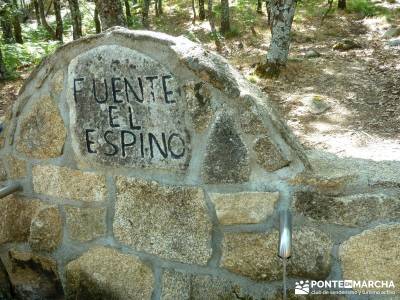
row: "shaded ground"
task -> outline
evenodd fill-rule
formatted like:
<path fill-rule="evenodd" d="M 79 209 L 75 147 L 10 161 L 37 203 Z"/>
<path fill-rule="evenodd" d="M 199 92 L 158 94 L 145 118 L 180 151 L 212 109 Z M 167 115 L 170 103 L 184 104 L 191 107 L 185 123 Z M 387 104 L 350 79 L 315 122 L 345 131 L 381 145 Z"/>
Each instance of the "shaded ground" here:
<path fill-rule="evenodd" d="M 308 42 L 308 36 L 295 39 L 292 50 L 292 55 L 301 59 L 291 62 L 279 80 L 273 81 L 260 80 L 258 83 L 272 96 L 289 124 L 307 147 L 324 149 L 342 156 L 350 156 L 380 160 L 400 159 L 400 47 L 387 47 L 383 35 L 390 25 L 382 18 L 371 18 L 359 20 L 353 18 L 336 17 L 328 19 L 318 32 L 311 35 Z M 350 38 L 361 45 L 361 49 L 342 52 L 332 50 L 332 46 L 343 38 Z M 313 101 L 318 103 L 324 102 L 328 108 L 325 112 L 318 114 L 312 113 Z M 316 49 L 322 56 L 317 58 L 305 59 L 303 54 L 310 49 Z M 343 30 L 338 36 L 321 35 L 335 26 Z"/>
<path fill-rule="evenodd" d="M 377 4 L 386 8 L 387 13 L 376 17 L 363 18 L 356 14 L 335 12 L 329 15 L 321 26 L 321 13 L 326 2 L 321 2 L 310 11 L 310 7 L 300 6 L 295 20 L 290 62 L 279 78 L 274 80 L 259 78 L 253 74 L 256 64 L 263 61 L 269 44 L 270 34 L 266 24 L 266 16 L 256 14 L 254 4 L 243 0 L 235 0 L 231 6 L 232 30 L 228 39 L 221 38 L 224 46 L 222 54 L 252 82 L 260 86 L 272 99 L 285 119 L 305 146 L 309 148 L 323 149 L 341 156 L 349 156 L 379 160 L 400 160 L 400 47 L 390 47 L 386 45 L 387 40 L 383 35 L 392 26 L 400 26 L 400 1 L 380 2 L 376 0 Z M 210 49 L 215 49 L 208 22 L 198 22 L 192 24 L 191 17 L 192 13 L 188 3 L 179 3 L 165 6 L 166 15 L 152 19 L 153 29 L 175 35 L 184 35 L 193 40 L 202 43 Z M 13 100 L 22 81 L 19 80 L 0 84 L 0 116 Z M 333 45 L 344 39 L 350 39 L 359 44 L 361 48 L 342 52 L 333 50 Z M 315 58 L 307 58 L 306 53 L 312 49 L 318 51 L 322 56 Z M 91 11 L 89 6 L 85 24 L 89 24 Z M 138 28 L 138 15 L 133 23 L 133 28 Z M 92 32 L 93 28 L 88 25 L 85 31 Z M 70 38 L 69 32 L 65 40 Z"/>

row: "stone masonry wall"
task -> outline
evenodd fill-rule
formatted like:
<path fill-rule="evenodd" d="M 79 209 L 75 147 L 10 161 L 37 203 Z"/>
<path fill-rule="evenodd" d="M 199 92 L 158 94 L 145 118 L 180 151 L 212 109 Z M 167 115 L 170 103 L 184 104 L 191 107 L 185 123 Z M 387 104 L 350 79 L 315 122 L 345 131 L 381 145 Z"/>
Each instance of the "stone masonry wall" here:
<path fill-rule="evenodd" d="M 288 264 L 290 298 L 296 280 L 316 279 L 393 280 L 400 294 L 400 231 L 399 164 L 340 159 L 323 153 L 304 151 L 275 111 L 266 96 L 245 80 L 222 58 L 181 37 L 175 38 L 163 34 L 114 28 L 106 32 L 65 45 L 40 65 L 26 82 L 0 137 L 1 147 L 0 178 L 3 182 L 18 181 L 23 185 L 23 191 L 0 200 L 0 278 L 11 285 L 0 284 L 0 299 L 10 288 L 18 299 L 111 299 L 282 299 L 282 261 L 277 257 L 278 237 L 278 209 L 290 208 L 294 216 L 293 255 Z"/>

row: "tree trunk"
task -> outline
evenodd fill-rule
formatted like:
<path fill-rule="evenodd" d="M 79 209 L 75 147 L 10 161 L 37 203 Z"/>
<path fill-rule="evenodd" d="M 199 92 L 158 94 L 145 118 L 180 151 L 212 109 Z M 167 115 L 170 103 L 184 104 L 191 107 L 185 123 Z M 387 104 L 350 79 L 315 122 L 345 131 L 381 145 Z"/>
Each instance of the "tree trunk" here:
<path fill-rule="evenodd" d="M 56 39 L 62 42 L 63 42 L 63 22 L 61 14 L 61 11 L 60 0 L 53 0 L 53 3 L 56 20 L 56 29 L 55 36 L 56 34 Z"/>
<path fill-rule="evenodd" d="M 37 0 L 38 2 L 40 17 L 42 25 L 44 26 L 46 30 L 50 35 L 52 38 L 56 38 L 55 33 L 53 29 L 47 22 L 45 15 L 45 10 L 43 2 L 43 0 Z"/>
<path fill-rule="evenodd" d="M 229 7 L 229 0 L 221 0 L 221 25 L 220 30 L 222 34 L 224 34 L 230 31 L 230 26 Z"/>
<path fill-rule="evenodd" d="M 128 25 L 130 25 L 132 17 L 130 5 L 129 0 L 124 0 L 124 4 L 125 8 L 126 17 Z"/>
<path fill-rule="evenodd" d="M 346 0 L 338 0 L 338 9 L 344 10 L 345 8 L 346 10 Z"/>
<path fill-rule="evenodd" d="M 12 18 L 12 25 L 13 25 L 15 41 L 20 44 L 23 44 L 22 31 L 21 25 L 20 23 L 18 14 L 14 14 Z"/>
<path fill-rule="evenodd" d="M 1 49 L 0 50 L 0 80 L 2 80 L 6 79 L 6 70 L 4 61 Z"/>
<path fill-rule="evenodd" d="M 270 67 L 271 75 L 275 75 L 272 73 L 279 73 L 279 68 L 286 65 L 290 46 L 290 38 L 291 28 L 295 11 L 296 5 L 296 0 L 271 0 L 270 6 L 271 8 L 272 25 L 271 30 L 271 41 L 269 50 L 267 54 L 267 60 Z"/>
<path fill-rule="evenodd" d="M 208 18 L 210 25 L 211 30 L 213 38 L 214 38 L 217 50 L 219 53 L 222 49 L 222 46 L 218 36 L 218 34 L 215 27 L 214 15 L 213 8 L 213 0 L 208 0 Z"/>
<path fill-rule="evenodd" d="M 192 24 L 195 24 L 196 20 L 196 16 L 197 18 L 196 14 L 195 1 L 196 0 L 192 0 L 191 4 L 192 6 L 193 15 Z"/>
<path fill-rule="evenodd" d="M 159 15 L 158 5 L 158 1 L 156 0 L 154 2 L 154 7 L 156 15 L 157 18 Z"/>
<path fill-rule="evenodd" d="M 2 12 L 0 16 L 0 23 L 3 35 L 3 39 L 5 43 L 13 43 L 15 42 L 13 33 L 11 20 L 10 16 L 8 12 Z"/>
<path fill-rule="evenodd" d="M 79 1 L 77 0 L 68 0 L 70 9 L 72 22 L 73 30 L 73 39 L 75 40 L 81 37 L 82 37 L 82 20 L 79 5 Z"/>
<path fill-rule="evenodd" d="M 162 15 L 163 13 L 162 0 L 156 0 L 154 1 L 158 1 L 158 7 L 159 15 Z"/>
<path fill-rule="evenodd" d="M 97 7 L 101 22 L 103 31 L 107 29 L 114 26 L 121 26 L 126 27 L 126 22 L 123 11 L 121 2 L 118 0 L 94 0 Z"/>
<path fill-rule="evenodd" d="M 257 12 L 258 14 L 262 14 L 262 0 L 257 0 Z"/>
<path fill-rule="evenodd" d="M 267 22 L 269 27 L 271 27 L 271 21 L 272 23 L 271 16 L 271 0 L 266 0 L 265 2 L 267 14 Z"/>
<path fill-rule="evenodd" d="M 99 15 L 98 10 L 96 5 L 94 12 L 94 20 L 96 31 L 96 33 L 100 33 L 101 31 L 101 23 L 99 17 Z"/>
<path fill-rule="evenodd" d="M 205 11 L 205 5 L 204 0 L 200 0 L 198 1 L 199 7 L 199 19 L 203 21 L 204 20 L 206 16 Z"/>
<path fill-rule="evenodd" d="M 20 13 L 17 0 L 13 0 L 12 3 L 12 22 L 14 33 L 15 41 L 20 44 L 23 44 L 22 31 L 21 25 L 20 22 Z"/>
<path fill-rule="evenodd" d="M 33 2 L 35 13 L 36 20 L 38 25 L 42 25 L 41 22 L 39 9 L 38 0 L 33 0 Z"/>
<path fill-rule="evenodd" d="M 150 0 L 143 0 L 142 15 L 142 24 L 145 28 L 149 28 L 149 14 Z"/>

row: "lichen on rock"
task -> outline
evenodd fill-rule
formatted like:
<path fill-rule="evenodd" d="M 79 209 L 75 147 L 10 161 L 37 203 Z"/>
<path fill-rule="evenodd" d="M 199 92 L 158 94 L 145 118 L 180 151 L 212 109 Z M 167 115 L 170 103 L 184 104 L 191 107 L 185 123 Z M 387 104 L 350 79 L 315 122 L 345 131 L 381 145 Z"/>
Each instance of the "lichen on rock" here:
<path fill-rule="evenodd" d="M 42 159 L 58 157 L 62 154 L 66 136 L 66 130 L 64 123 L 57 106 L 54 100 L 48 96 L 43 96 L 34 104 L 32 108 L 26 116 L 24 116 L 20 122 L 20 131 L 16 143 L 16 147 L 17 151 L 31 158 Z"/>

